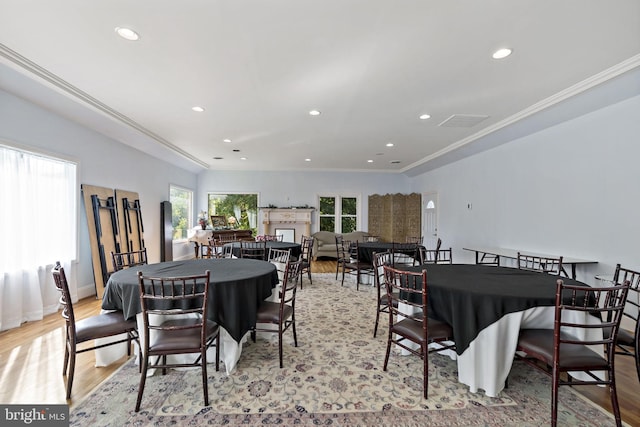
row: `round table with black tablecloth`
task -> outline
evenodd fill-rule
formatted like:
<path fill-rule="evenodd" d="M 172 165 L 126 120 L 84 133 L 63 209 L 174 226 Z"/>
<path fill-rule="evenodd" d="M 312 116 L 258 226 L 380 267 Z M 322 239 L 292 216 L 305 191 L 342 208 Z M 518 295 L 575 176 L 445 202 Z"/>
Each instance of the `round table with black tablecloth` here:
<path fill-rule="evenodd" d="M 127 319 L 135 317 L 141 310 L 137 274 L 139 270 L 146 276 L 186 276 L 205 273 L 203 272 L 210 269 L 210 285 L 208 307 L 208 318 L 219 324 L 238 342 L 255 325 L 257 308 L 264 299 L 270 296 L 272 288 L 279 282 L 275 265 L 264 261 L 244 259 L 193 259 L 182 261 L 175 261 L 144 265 L 116 272 L 111 275 L 106 286 L 101 307 L 106 310 L 122 310 Z"/>
<path fill-rule="evenodd" d="M 268 256 L 270 248 L 284 250 L 291 249 L 291 256 L 296 258 L 297 260 L 300 256 L 301 252 L 301 244 L 292 242 L 265 241 L 266 246 L 265 261 Z M 240 248 L 241 242 L 234 242 L 232 243 L 228 243 L 224 245 L 225 247 L 229 246 L 233 247 L 232 251 L 234 256 L 239 258 L 241 254 L 240 253 Z"/>

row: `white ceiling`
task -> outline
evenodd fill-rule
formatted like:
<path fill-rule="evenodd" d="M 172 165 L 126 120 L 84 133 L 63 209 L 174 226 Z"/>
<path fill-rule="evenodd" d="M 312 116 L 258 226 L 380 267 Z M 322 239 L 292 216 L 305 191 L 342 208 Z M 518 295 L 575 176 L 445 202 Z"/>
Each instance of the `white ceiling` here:
<path fill-rule="evenodd" d="M 267 170 L 354 170 L 414 173 L 491 146 L 507 128 L 527 132 L 551 124 L 565 113 L 553 109 L 564 103 L 575 111 L 580 109 L 579 97 L 640 68 L 640 1 L 636 0 L 455 0 L 93 0 L 0 0 L 0 88 L 50 109 L 130 145 L 196 172 L 204 169 Z M 483 115 L 489 117 L 472 127 L 438 126 L 452 115 Z M 134 28 L 142 37 L 135 43 L 116 36 L 115 26 Z M 620 89 L 622 97 L 640 93 L 639 79 L 635 73 L 630 85 Z M 503 61 L 490 58 L 493 51 L 502 47 L 511 47 L 514 53 Z M 602 96 L 598 102 L 614 102 L 616 97 Z M 307 114 L 313 108 L 323 113 L 315 118 Z M 195 105 L 206 108 L 202 114 L 190 110 Z M 432 115 L 430 120 L 417 119 L 423 112 Z"/>

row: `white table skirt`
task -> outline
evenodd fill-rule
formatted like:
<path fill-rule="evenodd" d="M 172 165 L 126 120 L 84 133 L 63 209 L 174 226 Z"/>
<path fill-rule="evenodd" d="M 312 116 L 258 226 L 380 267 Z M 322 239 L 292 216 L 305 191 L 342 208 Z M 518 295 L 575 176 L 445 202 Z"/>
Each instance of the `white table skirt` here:
<path fill-rule="evenodd" d="M 224 328 L 220 328 L 220 358 L 225 364 L 226 373 L 229 374 L 233 371 L 242 352 L 242 345 L 245 341 L 248 334 L 239 343 L 234 340 Z M 96 367 L 106 366 L 112 363 L 126 355 L 126 342 L 95 350 Z M 194 353 L 168 356 L 168 363 L 189 363 L 195 360 L 199 355 Z M 215 347 L 211 347 L 207 352 L 207 363 L 215 363 Z M 138 327 L 138 331 L 144 331 L 142 315 L 140 312 L 136 317 Z M 96 345 L 112 341 L 117 341 L 119 338 L 112 337 L 96 340 Z M 141 332 L 140 336 L 141 346 L 144 348 L 145 335 Z M 138 347 L 134 345 L 136 357 L 138 353 Z M 149 370 L 148 376 L 153 375 L 153 370 Z M 126 335 L 121 335 L 122 338 L 126 338 Z"/>
<path fill-rule="evenodd" d="M 468 386 L 471 392 L 476 393 L 480 389 L 484 390 L 485 394 L 490 397 L 497 397 L 503 389 L 514 359 L 520 329 L 553 329 L 555 309 L 552 305 L 548 307 L 536 307 L 523 311 L 516 312 L 505 315 L 501 319 L 482 330 L 465 351 L 459 357 L 453 350 L 445 351 L 441 353 L 457 359 L 458 375 L 459 382 Z M 584 316 L 596 323 L 599 322 L 595 317 L 580 313 L 584 322 Z M 589 331 L 596 334 L 601 335 L 601 329 L 594 329 Z M 579 379 L 588 379 L 584 375 L 572 374 Z M 601 346 L 597 350 L 602 354 Z M 587 330 L 579 329 L 580 333 Z M 567 331 L 576 335 L 574 331 Z M 566 315 L 562 316 L 568 320 Z"/>

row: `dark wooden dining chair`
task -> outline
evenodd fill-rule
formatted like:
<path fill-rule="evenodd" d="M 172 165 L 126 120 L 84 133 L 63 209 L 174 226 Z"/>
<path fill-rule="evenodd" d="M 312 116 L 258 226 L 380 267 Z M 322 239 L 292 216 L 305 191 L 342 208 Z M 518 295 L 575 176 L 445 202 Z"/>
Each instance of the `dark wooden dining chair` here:
<path fill-rule="evenodd" d="M 636 366 L 637 375 L 640 382 L 640 340 L 639 342 L 640 330 L 640 272 L 626 268 L 621 267 L 621 265 L 617 264 L 613 279 L 614 283 L 623 283 L 628 280 L 630 284 L 629 293 L 626 303 L 627 306 L 623 313 L 623 318 L 628 318 L 633 329 L 631 332 L 622 326 L 620 327 L 616 343 L 616 354 L 634 357 Z"/>
<path fill-rule="evenodd" d="M 348 249 L 351 242 L 345 241 L 342 235 L 335 235 L 336 255 L 336 281 L 338 278 L 339 271 L 343 269 L 343 264 L 349 262 L 349 251 Z M 346 244 L 346 250 L 344 249 Z"/>
<path fill-rule="evenodd" d="M 213 236 L 210 236 L 207 240 L 207 244 L 200 244 L 200 258 L 206 259 L 213 258 L 217 258 L 216 251 L 216 242 Z"/>
<path fill-rule="evenodd" d="M 434 250 L 436 249 L 427 249 L 422 246 L 418 246 L 419 256 L 419 264 L 452 264 L 453 259 L 452 256 L 452 248 Z"/>
<path fill-rule="evenodd" d="M 125 252 L 115 252 L 111 251 L 112 264 L 114 271 L 120 271 L 120 270 L 140 265 L 144 265 L 148 263 L 147 254 L 146 248 L 140 250 Z"/>
<path fill-rule="evenodd" d="M 267 253 L 266 248 L 266 241 L 240 241 L 240 258 L 247 258 L 261 260 L 266 260 Z"/>
<path fill-rule="evenodd" d="M 135 411 L 139 411 L 146 381 L 148 369 L 162 369 L 162 375 L 166 374 L 168 368 L 187 367 L 201 367 L 204 399 L 205 406 L 209 405 L 207 374 L 207 350 L 214 344 L 216 348 L 216 371 L 219 371 L 219 326 L 207 318 L 207 305 L 210 273 L 208 269 L 204 274 L 178 277 L 160 277 L 144 276 L 142 272 L 138 272 L 138 280 L 145 336 L 140 381 Z M 193 363 L 167 362 L 167 355 L 193 354 L 195 359 Z M 156 362 L 150 363 L 151 357 L 156 357 Z M 153 339 L 148 339 L 152 330 L 154 334 Z"/>
<path fill-rule="evenodd" d="M 358 241 L 350 242 L 343 239 L 342 244 L 338 248 L 338 259 L 341 260 L 340 265 L 342 269 L 342 276 L 341 285 L 344 286 L 345 275 L 347 274 L 356 276 L 356 289 L 359 290 L 359 285 L 361 282 L 362 275 L 369 275 L 373 276 L 373 264 L 359 259 L 359 245 Z"/>
<path fill-rule="evenodd" d="M 55 286 L 61 294 L 59 302 L 62 306 L 62 316 L 65 320 L 65 351 L 63 369 L 63 375 L 67 375 L 66 398 L 70 400 L 74 376 L 76 356 L 77 354 L 116 344 L 127 343 L 127 355 L 131 356 L 131 342 L 134 341 L 139 345 L 135 319 L 125 320 L 122 310 L 96 315 L 76 321 L 74 310 L 64 269 L 58 261 L 52 271 Z M 94 345 L 88 346 L 82 343 L 88 343 L 100 338 L 113 337 L 119 335 L 127 336 L 119 340 L 100 345 Z M 83 344 L 83 348 L 78 349 L 79 344 Z"/>
<path fill-rule="evenodd" d="M 377 293 L 376 310 L 376 317 L 373 336 L 376 337 L 379 322 L 380 314 L 389 312 L 389 301 L 386 292 L 386 287 L 384 277 L 384 272 L 383 265 L 389 265 L 393 266 L 393 254 L 389 249 L 387 251 L 374 253 L 373 256 L 374 280 L 374 285 L 376 288 Z"/>
<path fill-rule="evenodd" d="M 263 301 L 258 308 L 256 324 L 251 334 L 253 342 L 256 342 L 256 331 L 274 333 L 278 333 L 279 353 L 279 360 L 280 368 L 283 368 L 283 334 L 290 328 L 292 329 L 294 341 L 294 346 L 297 347 L 297 338 L 295 320 L 295 305 L 297 286 L 301 270 L 301 260 L 293 262 L 288 262 L 285 271 L 284 277 L 279 288 L 279 302 Z"/>
<path fill-rule="evenodd" d="M 455 348 L 453 341 L 453 332 L 451 326 L 447 324 L 428 317 L 428 298 L 427 271 L 415 272 L 396 269 L 390 266 L 383 266 L 384 271 L 389 310 L 389 322 L 387 346 L 383 370 L 386 372 L 392 345 L 394 344 L 423 359 L 423 397 L 428 399 L 428 354 L 434 352 L 438 352 Z M 437 343 L 442 344 L 435 348 L 429 349 L 430 343 Z"/>
<path fill-rule="evenodd" d="M 401 243 L 395 242 L 392 244 L 393 262 L 393 266 L 399 266 L 403 265 L 407 266 L 411 266 L 415 265 L 417 260 L 419 260 L 419 245 L 416 243 Z"/>
<path fill-rule="evenodd" d="M 312 280 L 311 267 L 313 256 L 313 251 L 314 237 L 310 236 L 302 236 L 301 245 L 301 252 L 299 260 L 302 261 L 300 277 L 300 284 L 301 290 L 303 287 L 303 278 L 305 273 L 307 274 L 310 284 L 312 284 Z"/>
<path fill-rule="evenodd" d="M 278 277 L 281 282 L 284 277 L 285 270 L 287 265 L 291 259 L 291 249 L 283 249 L 269 248 L 268 256 L 267 261 L 275 265 L 278 273 Z"/>
<path fill-rule="evenodd" d="M 518 252 L 517 255 L 517 263 L 518 269 L 532 271 L 542 272 L 553 275 L 560 275 L 563 271 L 563 257 L 548 257 L 535 255 L 531 255 Z"/>
<path fill-rule="evenodd" d="M 551 426 L 557 426 L 558 398 L 558 387 L 565 385 L 573 386 L 582 385 L 608 385 L 613 411 L 617 426 L 621 426 L 620 412 L 617 397 L 614 364 L 614 355 L 615 343 L 628 294 L 629 282 L 608 287 L 590 287 L 564 284 L 563 280 L 558 279 L 556 292 L 554 329 L 521 329 L 516 349 L 525 354 L 522 360 L 552 376 Z M 585 377 L 575 378 L 575 372 L 581 372 Z M 602 371 L 607 374 L 603 379 L 596 371 Z"/>

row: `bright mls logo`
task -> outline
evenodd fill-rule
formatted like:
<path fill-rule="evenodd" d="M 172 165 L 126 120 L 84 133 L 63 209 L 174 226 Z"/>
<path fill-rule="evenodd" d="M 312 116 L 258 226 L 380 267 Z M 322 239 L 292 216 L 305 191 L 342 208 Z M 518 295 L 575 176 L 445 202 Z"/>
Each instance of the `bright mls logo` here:
<path fill-rule="evenodd" d="M 26 425 L 37 426 L 68 426 L 69 414 L 69 406 L 64 405 L 0 405 L 0 425 L 5 426 L 22 426 Z"/>

